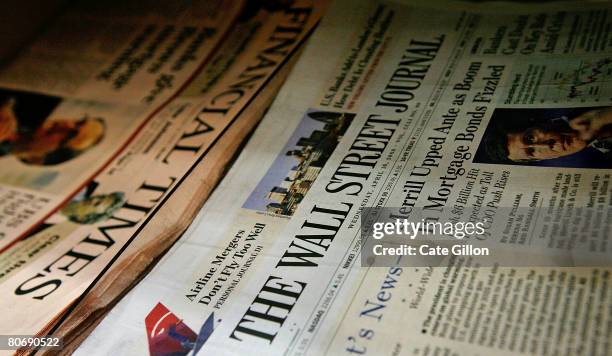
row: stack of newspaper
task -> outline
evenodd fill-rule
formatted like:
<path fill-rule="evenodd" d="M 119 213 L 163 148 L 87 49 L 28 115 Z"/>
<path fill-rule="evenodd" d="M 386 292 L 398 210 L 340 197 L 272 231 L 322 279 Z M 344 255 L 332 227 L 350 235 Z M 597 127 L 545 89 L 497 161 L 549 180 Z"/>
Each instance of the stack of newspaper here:
<path fill-rule="evenodd" d="M 74 2 L 45 28 L 41 34 L 0 70 L 0 276 L 1 335 L 62 335 L 64 346 L 84 331 L 113 304 L 185 230 L 273 99 L 306 39 L 310 36 L 325 7 L 325 2 L 302 1 L 278 2 L 208 0 L 197 1 Z"/>
<path fill-rule="evenodd" d="M 271 1 L 241 4 L 206 1 L 196 9 L 162 3 L 133 19 L 127 6 L 112 10 L 93 4 L 73 9 L 0 74 L 0 84 L 7 89 L 0 123 L 27 115 L 45 117 L 31 129 L 18 122 L 7 142 L 1 179 L 3 241 L 0 311 L 5 319 L 0 334 L 63 336 L 63 347 L 39 350 L 52 353 L 140 355 L 443 355 L 610 355 L 612 348 L 612 51 L 612 4 L 599 1 L 561 1 L 536 4 L 431 0 L 334 0 L 313 35 L 309 35 L 327 5 L 317 1 Z M 254 134 L 205 204 L 201 206 L 245 137 L 271 101 L 291 61 L 309 36 L 304 51 Z M 91 40 L 91 25 L 67 39 L 64 30 L 90 17 L 108 27 L 102 39 Z M 189 226 L 180 239 L 153 268 L 146 268 Z M 62 143 L 49 153 L 44 136 Z M 35 102 L 25 109 L 19 102 Z"/>
<path fill-rule="evenodd" d="M 144 280 L 124 297 L 77 350 L 78 354 L 282 355 L 609 355 L 612 349 L 612 218 L 612 139 L 612 24 L 610 3 L 552 2 L 541 4 L 390 1 L 334 0 L 262 123 L 187 232 Z M 415 239 L 402 250 L 385 243 L 395 220 L 451 227 L 446 240 Z"/>

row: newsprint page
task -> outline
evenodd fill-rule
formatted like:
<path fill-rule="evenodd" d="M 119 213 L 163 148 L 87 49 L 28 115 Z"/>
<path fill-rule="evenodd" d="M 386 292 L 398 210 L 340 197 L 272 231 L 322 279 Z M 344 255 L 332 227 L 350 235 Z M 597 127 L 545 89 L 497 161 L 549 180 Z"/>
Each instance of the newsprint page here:
<path fill-rule="evenodd" d="M 612 349 L 611 203 L 612 143 L 612 25 L 608 3 L 483 4 L 479 5 L 430 1 L 420 6 L 394 1 L 335 0 L 266 117 L 236 163 L 186 233 L 154 270 L 112 310 L 76 353 L 80 355 L 102 354 L 257 355 L 609 355 Z"/>

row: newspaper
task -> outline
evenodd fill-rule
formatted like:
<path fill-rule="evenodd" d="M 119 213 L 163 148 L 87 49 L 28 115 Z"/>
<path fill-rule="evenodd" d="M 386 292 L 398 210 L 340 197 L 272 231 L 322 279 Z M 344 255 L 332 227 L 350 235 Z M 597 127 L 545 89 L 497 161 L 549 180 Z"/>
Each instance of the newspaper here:
<path fill-rule="evenodd" d="M 178 237 L 219 179 L 241 143 L 258 121 L 286 74 L 292 59 L 317 22 L 326 2 L 296 1 L 289 4 L 256 4 L 209 2 L 195 6 L 185 6 L 185 13 L 170 10 L 176 5 L 159 3 L 159 13 L 189 28 L 191 19 L 205 18 L 201 11 L 211 16 L 225 29 L 231 29 L 218 36 L 214 49 L 203 56 L 198 47 L 218 31 L 206 27 L 206 36 L 198 38 L 198 31 L 188 34 L 164 26 L 169 47 L 174 37 L 174 49 L 152 48 L 145 38 L 158 38 L 162 33 L 146 31 L 148 37 L 132 41 L 107 68 L 114 81 L 125 70 L 123 61 L 130 61 L 130 78 L 142 77 L 141 84 L 125 81 L 125 93 L 115 93 L 110 88 L 103 100 L 94 102 L 82 96 L 105 92 L 87 81 L 67 94 L 76 103 L 124 108 L 149 99 L 141 96 L 156 83 L 145 68 L 156 62 L 162 73 L 177 66 L 177 72 L 192 62 L 198 63 L 191 77 L 170 97 L 163 90 L 154 94 L 167 97 L 164 103 L 139 122 L 137 114 L 117 118 L 120 123 L 141 126 L 131 131 L 113 127 L 113 138 L 129 133 L 133 136 L 110 162 L 99 168 L 88 162 L 81 162 L 77 172 L 90 174 L 102 168 L 90 181 L 70 172 L 60 172 L 63 180 L 75 186 L 86 184 L 75 196 L 0 256 L 0 287 L 4 292 L 0 307 L 6 321 L 1 332 L 5 334 L 41 334 L 52 330 L 73 302 L 86 291 L 100 298 L 92 283 L 118 278 L 122 281 L 108 291 L 115 299 L 142 271 Z M 25 65 L 18 62 L 5 73 L 9 77 L 36 57 L 26 54 Z M 134 92 L 135 104 L 125 104 L 130 91 Z M 112 151 L 122 141 L 108 142 L 107 150 Z M 146 25 L 134 19 L 125 19 L 139 28 Z M 60 82 L 49 90 L 67 90 Z M 108 19 L 121 19 L 120 15 L 112 11 Z M 83 13 L 95 13 L 95 9 L 85 7 Z M 24 79 L 21 83 L 25 88 L 33 84 Z M 156 18 L 153 13 L 143 17 L 148 20 Z M 80 317 L 91 314 L 91 306 Z M 152 98 L 148 106 L 161 99 Z M 116 27 L 108 31 L 116 36 Z M 203 62 L 195 59 L 210 57 Z M 140 53 L 141 48 L 150 52 Z M 122 21 L 110 21 L 118 25 Z"/>
<path fill-rule="evenodd" d="M 360 354 L 383 355 L 486 354 L 603 355 L 610 354 L 612 290 L 610 265 L 591 256 L 610 255 L 612 189 L 610 185 L 610 85 L 611 55 L 609 3 L 502 4 L 466 5 L 458 2 L 340 1 L 334 2 L 259 128 L 233 167 L 183 237 L 142 282 L 113 309 L 75 354 L 251 354 Z M 439 255 L 441 263 L 413 264 L 410 253 L 394 255 L 395 264 L 378 265 L 365 243 L 376 238 L 377 220 L 372 225 L 365 214 L 367 208 L 389 209 L 400 217 L 412 219 L 417 212 L 445 222 L 478 223 L 484 230 L 471 234 L 468 244 L 480 236 L 498 242 L 490 248 L 495 258 L 497 245 L 515 251 L 510 262 L 487 264 L 465 246 L 444 256 L 444 243 L 421 252 Z M 585 258 L 555 260 L 555 251 L 570 251 L 587 246 Z M 533 249 L 539 261 L 522 258 Z"/>

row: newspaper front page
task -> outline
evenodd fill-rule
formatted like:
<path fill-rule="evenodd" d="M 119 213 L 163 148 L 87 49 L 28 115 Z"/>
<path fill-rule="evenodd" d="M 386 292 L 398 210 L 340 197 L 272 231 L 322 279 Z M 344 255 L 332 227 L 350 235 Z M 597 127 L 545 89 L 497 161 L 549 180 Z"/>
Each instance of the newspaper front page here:
<path fill-rule="evenodd" d="M 76 354 L 248 354 L 465 355 L 482 354 L 604 355 L 612 350 L 612 285 L 609 265 L 612 201 L 610 146 L 612 45 L 609 4 L 564 2 L 537 5 L 501 4 L 468 5 L 457 2 L 406 3 L 338 0 L 334 2 L 263 122 L 231 170 L 186 233 L 157 267 L 109 313 Z M 468 222 L 477 226 L 461 244 L 424 242 L 417 248 L 367 245 L 393 231 L 379 228 L 392 216 L 415 222 L 452 223 L 451 238 L 464 239 Z M 492 244 L 478 248 L 475 240 L 487 240 Z M 366 214 L 372 209 L 386 216 Z M 418 258 L 435 257 L 436 263 Z"/>
<path fill-rule="evenodd" d="M 146 262 L 140 262 L 137 268 L 113 269 L 113 263 L 121 264 L 133 260 L 135 255 L 149 263 L 166 248 L 189 223 L 179 214 L 189 215 L 198 207 L 219 179 L 234 152 L 255 125 L 280 84 L 277 79 L 285 75 L 289 63 L 320 18 L 326 2 L 296 1 L 289 4 L 269 4 L 262 6 L 252 3 L 248 6 L 218 4 L 217 15 L 226 14 L 229 8 L 235 15 L 216 19 L 227 28 L 231 27 L 208 60 L 199 66 L 193 78 L 147 119 L 127 145 L 90 181 L 78 182 L 79 176 L 64 174 L 63 179 L 74 185 L 88 183 L 70 201 L 36 227 L 26 239 L 20 240 L 0 256 L 0 288 L 5 296 L 0 302 L 0 312 L 6 316 L 2 332 L 6 334 L 38 334 L 48 332 L 72 303 L 108 270 L 128 283 L 146 268 Z M 172 196 L 186 180 L 191 182 L 192 192 L 180 202 L 172 201 Z M 92 163 L 82 162 L 81 172 L 93 167 Z M 137 117 L 122 118 L 123 123 L 138 122 Z M 196 181 L 186 179 L 193 171 L 200 175 Z M 176 54 L 169 53 L 165 61 L 177 61 Z M 152 86 L 141 83 L 139 95 Z M 136 240 L 140 250 L 127 249 Z M 170 203 L 177 214 L 162 208 Z M 239 132 L 230 128 L 239 119 Z M 198 166 L 207 166 L 208 172 L 199 171 Z M 127 131 L 117 129 L 116 137 Z M 213 158 L 206 160 L 208 153 L 213 153 Z M 125 275 L 128 269 L 134 274 Z M 258 107 L 250 109 L 251 103 Z M 189 16 L 199 15 L 189 12 Z"/>

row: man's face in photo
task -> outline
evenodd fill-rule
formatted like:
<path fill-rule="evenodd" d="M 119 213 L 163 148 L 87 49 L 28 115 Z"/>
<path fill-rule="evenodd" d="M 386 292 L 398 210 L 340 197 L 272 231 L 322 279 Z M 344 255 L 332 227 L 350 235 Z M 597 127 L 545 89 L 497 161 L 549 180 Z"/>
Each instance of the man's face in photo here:
<path fill-rule="evenodd" d="M 570 155 L 580 151 L 586 147 L 587 143 L 578 137 L 577 132 L 570 130 L 565 131 L 561 130 L 555 130 L 538 127 L 532 127 L 520 132 L 512 133 L 508 133 L 507 140 L 508 158 L 513 161 L 528 161 L 552 159 Z"/>

